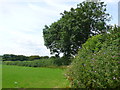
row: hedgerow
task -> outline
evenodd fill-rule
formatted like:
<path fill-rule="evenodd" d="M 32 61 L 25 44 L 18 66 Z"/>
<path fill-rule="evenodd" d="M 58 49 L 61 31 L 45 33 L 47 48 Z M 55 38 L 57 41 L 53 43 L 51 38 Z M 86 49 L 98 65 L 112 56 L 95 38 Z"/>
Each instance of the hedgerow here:
<path fill-rule="evenodd" d="M 78 54 L 73 61 L 66 73 L 67 78 L 70 82 L 71 83 L 71 87 L 78 88 L 91 88 L 89 89 L 96 88 L 120 88 L 120 52 L 119 53 L 120 45 L 120 28 L 116 27 L 114 27 L 114 28 L 110 30 L 110 32 L 103 35 L 99 35 L 91 37 L 86 43 L 82 45 L 83 47 L 84 48 L 80 49 Z"/>
<path fill-rule="evenodd" d="M 45 59 L 39 59 L 31 61 L 3 61 L 3 64 L 10 65 L 15 65 L 22 66 L 35 67 L 52 67 L 61 66 L 68 65 L 70 63 L 70 59 L 68 63 L 68 60 L 64 60 L 67 58 L 63 57 L 59 58 L 61 57 L 53 57 L 55 58 L 52 57 L 50 58 L 45 58 L 47 59 L 43 58 Z"/>

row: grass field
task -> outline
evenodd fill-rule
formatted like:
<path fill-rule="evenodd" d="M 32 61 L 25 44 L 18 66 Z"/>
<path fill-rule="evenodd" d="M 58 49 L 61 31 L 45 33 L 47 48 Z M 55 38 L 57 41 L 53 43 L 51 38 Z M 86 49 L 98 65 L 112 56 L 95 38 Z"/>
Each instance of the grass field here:
<path fill-rule="evenodd" d="M 69 86 L 69 84 L 67 80 L 65 79 L 64 75 L 64 71 L 63 69 L 59 69 L 45 68 L 37 68 L 29 67 L 15 66 L 3 65 L 2 70 L 3 70 L 2 75 L 2 88 L 64 88 Z"/>
<path fill-rule="evenodd" d="M 2 56 L 0 54 L 0 90 L 1 90 L 2 86 Z"/>
<path fill-rule="evenodd" d="M 1 90 L 2 86 L 2 63 L 1 65 L 2 61 L 0 61 L 0 90 Z"/>

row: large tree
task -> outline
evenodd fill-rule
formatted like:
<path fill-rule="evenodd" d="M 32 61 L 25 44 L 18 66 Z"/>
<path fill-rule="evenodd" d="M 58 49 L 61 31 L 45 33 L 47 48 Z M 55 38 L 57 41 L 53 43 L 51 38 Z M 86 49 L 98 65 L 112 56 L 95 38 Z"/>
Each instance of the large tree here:
<path fill-rule="evenodd" d="M 63 55 L 69 57 L 73 55 L 77 54 L 79 48 L 81 48 L 81 45 L 91 36 L 106 32 L 108 28 L 106 21 L 109 21 L 110 19 L 109 15 L 110 14 L 106 13 L 106 4 L 105 6 L 104 2 L 95 3 L 93 2 L 83 2 L 79 4 L 78 3 L 77 8 L 71 8 L 70 11 L 64 11 L 64 13 L 61 13 L 62 17 L 56 22 L 53 23 L 49 26 L 45 25 L 45 28 L 43 30 L 43 34 L 45 45 L 48 49 L 50 49 L 51 54 L 55 54 L 59 55 L 61 53 L 65 54 Z"/>

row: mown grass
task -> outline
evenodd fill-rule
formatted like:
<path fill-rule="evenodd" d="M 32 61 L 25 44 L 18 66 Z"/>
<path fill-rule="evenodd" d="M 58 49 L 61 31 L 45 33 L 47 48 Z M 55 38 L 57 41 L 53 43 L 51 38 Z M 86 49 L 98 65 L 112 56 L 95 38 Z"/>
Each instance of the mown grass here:
<path fill-rule="evenodd" d="M 0 90 L 1 90 L 2 86 L 2 56 L 0 54 Z"/>
<path fill-rule="evenodd" d="M 7 65 L 3 65 L 2 71 L 3 69 L 2 76 L 2 88 L 65 88 L 69 86 L 69 84 L 65 77 L 64 76 L 64 69 L 54 68 L 39 68 L 27 67 L 17 66 Z"/>
<path fill-rule="evenodd" d="M 2 86 L 2 61 L 0 61 L 0 90 L 1 90 Z"/>

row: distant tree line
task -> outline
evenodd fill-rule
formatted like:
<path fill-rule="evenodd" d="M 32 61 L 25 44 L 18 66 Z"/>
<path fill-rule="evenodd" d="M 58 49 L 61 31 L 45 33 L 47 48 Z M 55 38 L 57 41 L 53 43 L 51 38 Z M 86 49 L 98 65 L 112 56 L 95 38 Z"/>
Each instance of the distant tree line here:
<path fill-rule="evenodd" d="M 4 54 L 2 57 L 3 61 L 31 61 L 39 59 L 48 59 L 50 57 L 48 56 L 40 56 L 36 55 L 30 56 L 19 55 L 9 54 Z M 53 57 L 53 56 L 52 55 L 52 57 Z"/>

